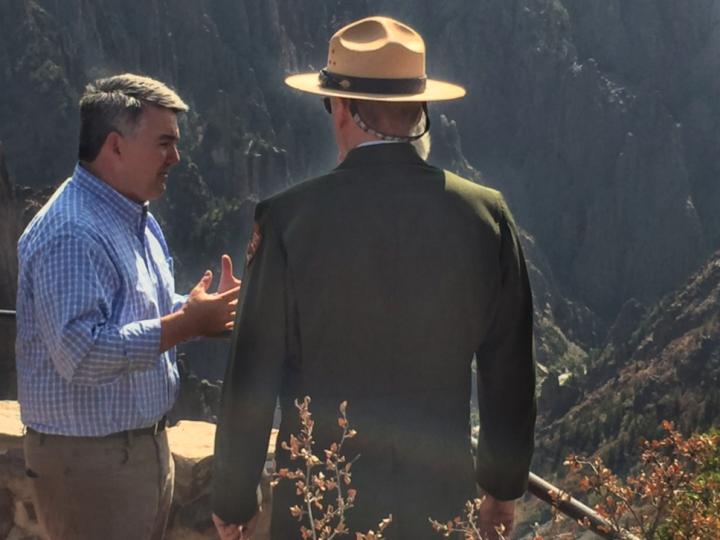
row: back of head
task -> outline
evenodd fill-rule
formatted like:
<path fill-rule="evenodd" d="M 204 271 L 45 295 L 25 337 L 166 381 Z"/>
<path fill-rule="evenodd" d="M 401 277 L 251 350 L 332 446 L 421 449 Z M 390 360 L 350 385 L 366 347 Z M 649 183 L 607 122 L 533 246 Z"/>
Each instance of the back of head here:
<path fill-rule="evenodd" d="M 287 85 L 298 90 L 318 95 L 349 100 L 350 116 L 359 129 L 377 139 L 394 142 L 412 142 L 424 158 L 429 151 L 429 118 L 427 114 L 427 103 L 462 98 L 466 92 L 461 86 L 427 77 L 425 63 L 425 42 L 419 33 L 402 22 L 383 16 L 373 16 L 352 22 L 337 31 L 329 41 L 327 65 L 318 73 L 302 73 L 289 76 L 284 80 Z M 351 146 L 352 142 L 362 144 L 364 137 L 355 137 L 349 144 L 336 134 L 340 159 Z"/>
<path fill-rule="evenodd" d="M 421 102 L 389 102 L 362 100 L 356 100 L 357 111 L 364 122 L 378 132 L 398 137 L 409 137 L 416 135 L 423 116 L 423 108 Z"/>
<path fill-rule="evenodd" d="M 132 133 L 138 122 L 145 106 L 154 106 L 169 109 L 175 112 L 186 112 L 189 108 L 177 94 L 163 83 L 148 77 L 127 73 L 107 78 L 100 79 L 88 84 L 80 101 L 81 124 L 78 157 L 80 161 L 91 162 L 97 157 L 108 135 L 114 131 L 126 135 Z"/>
<path fill-rule="evenodd" d="M 430 152 L 431 142 L 429 129 L 429 120 L 426 107 L 420 102 L 389 102 L 365 100 L 354 100 L 356 114 L 353 119 L 360 129 L 373 134 L 381 140 L 407 141 L 412 143 L 418 153 L 423 159 L 427 159 Z"/>

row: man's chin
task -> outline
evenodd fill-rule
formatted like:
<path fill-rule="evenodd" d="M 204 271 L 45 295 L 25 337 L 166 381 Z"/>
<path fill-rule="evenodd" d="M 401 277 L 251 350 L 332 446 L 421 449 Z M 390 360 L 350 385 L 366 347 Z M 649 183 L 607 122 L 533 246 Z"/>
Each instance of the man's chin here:
<path fill-rule="evenodd" d="M 165 182 L 158 182 L 154 187 L 154 191 L 148 194 L 147 201 L 152 201 L 157 199 L 161 197 L 165 192 L 167 187 Z"/>

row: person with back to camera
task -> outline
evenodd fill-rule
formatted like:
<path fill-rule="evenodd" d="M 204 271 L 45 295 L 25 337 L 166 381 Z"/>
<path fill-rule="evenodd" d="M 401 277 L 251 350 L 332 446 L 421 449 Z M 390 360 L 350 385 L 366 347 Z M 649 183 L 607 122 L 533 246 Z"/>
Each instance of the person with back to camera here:
<path fill-rule="evenodd" d="M 250 538 L 257 519 L 256 489 L 263 467 L 277 396 L 282 407 L 281 441 L 301 432 L 293 400 L 311 396 L 317 452 L 338 439 L 337 405 L 347 399 L 350 419 L 359 435 L 346 443 L 345 456 L 361 455 L 353 469 L 353 487 L 357 489 L 356 505 L 347 514 L 349 531 L 368 531 L 389 513 L 394 519 L 385 532 L 388 539 L 438 538 L 427 519 L 448 520 L 461 513 L 467 500 L 478 497 L 478 486 L 486 494 L 478 524 L 488 538 L 496 537 L 495 526 L 513 527 L 515 500 L 525 493 L 534 441 L 535 395 L 532 300 L 524 258 L 512 217 L 500 193 L 431 166 L 419 156 L 412 144 L 430 128 L 426 103 L 463 97 L 462 87 L 426 78 L 424 42 L 419 34 L 404 24 L 386 17 L 370 17 L 343 27 L 330 40 L 327 67 L 318 73 L 294 75 L 285 80 L 290 87 L 321 96 L 331 116 L 340 164 L 327 174 L 307 181 L 259 204 L 224 386 L 216 438 L 212 504 L 216 526 L 223 539 Z M 292 482 L 280 482 L 273 493 L 271 538 L 281 540 L 299 537 L 299 524 L 287 509 L 300 502 Z M 476 355 L 480 424 L 477 463 L 473 462 L 470 433 L 471 362 Z M 278 451 L 277 468 L 297 468 L 285 451 Z"/>

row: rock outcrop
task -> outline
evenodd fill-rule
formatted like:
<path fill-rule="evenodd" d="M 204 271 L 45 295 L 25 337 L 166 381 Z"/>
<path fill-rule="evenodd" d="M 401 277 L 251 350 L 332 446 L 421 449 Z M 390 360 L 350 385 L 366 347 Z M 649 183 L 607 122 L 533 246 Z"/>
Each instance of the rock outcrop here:
<path fill-rule="evenodd" d="M 711 258 L 683 287 L 667 296 L 643 316 L 644 308 L 633 302 L 623 310 L 624 315 L 611 330 L 611 339 L 594 361 L 587 377 L 579 382 L 581 397 L 576 404 L 560 417 L 541 425 L 535 459 L 536 470 L 541 473 L 562 473 L 562 461 L 568 453 L 600 453 L 618 473 L 626 470 L 637 455 L 639 438 L 658 438 L 661 420 L 670 420 L 684 433 L 704 431 L 720 424 L 720 252 Z M 622 321 L 629 321 L 627 328 L 621 328 Z"/>
<path fill-rule="evenodd" d="M 4 146 L 0 140 L 0 309 L 7 310 L 14 310 L 15 303 L 17 272 L 16 242 L 19 234 L 20 225 L 13 185 L 10 179 L 6 162 Z M 15 393 L 16 377 L 15 373 L 14 350 L 15 332 L 14 321 L 9 318 L 0 317 L 0 399 L 12 397 Z"/>
<path fill-rule="evenodd" d="M 180 378 L 180 388 L 178 397 L 172 409 L 168 414 L 168 418 L 172 423 L 182 420 L 198 420 L 216 423 L 220 403 L 222 383 L 221 372 L 217 378 L 208 380 L 189 367 L 188 356 L 183 352 L 178 355 L 178 367 Z M 202 373 L 207 373 L 212 370 L 213 366 L 208 366 L 208 358 L 202 352 L 203 346 L 199 343 L 195 350 L 199 360 L 194 363 L 195 369 Z M 216 364 L 225 363 L 227 352 L 217 358 Z M 229 347 L 225 346 L 220 349 L 224 351 Z M 189 350 L 184 345 L 183 350 Z M 211 352 L 214 347 L 210 346 Z"/>

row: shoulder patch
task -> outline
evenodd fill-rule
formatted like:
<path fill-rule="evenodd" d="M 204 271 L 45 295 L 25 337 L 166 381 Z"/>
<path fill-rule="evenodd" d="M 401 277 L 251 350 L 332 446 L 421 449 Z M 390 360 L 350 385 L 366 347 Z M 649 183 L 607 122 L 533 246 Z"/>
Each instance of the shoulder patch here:
<path fill-rule="evenodd" d="M 246 255 L 246 267 L 250 266 L 259 247 L 260 247 L 262 240 L 262 235 L 260 231 L 260 227 L 256 221 L 253 226 L 252 236 L 247 248 Z"/>

